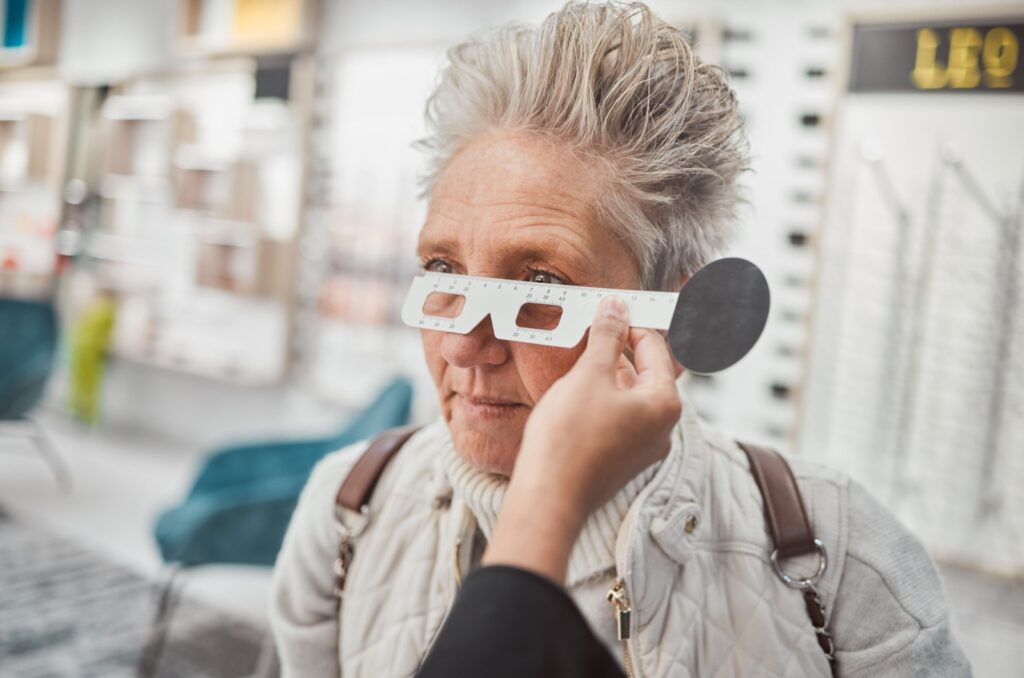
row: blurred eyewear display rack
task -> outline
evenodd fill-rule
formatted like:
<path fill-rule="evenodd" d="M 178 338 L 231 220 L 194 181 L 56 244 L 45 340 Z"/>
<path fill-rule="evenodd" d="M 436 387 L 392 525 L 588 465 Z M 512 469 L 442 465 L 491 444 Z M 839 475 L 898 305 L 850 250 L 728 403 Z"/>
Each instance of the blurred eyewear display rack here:
<path fill-rule="evenodd" d="M 799 416 L 799 387 L 809 343 L 809 310 L 812 304 L 816 255 L 814 248 L 824 193 L 828 144 L 838 62 L 841 18 L 835 5 L 824 3 L 807 4 L 799 12 L 725 3 L 703 18 L 673 18 L 674 24 L 685 28 L 701 57 L 724 68 L 735 91 L 751 145 L 751 171 L 741 175 L 743 195 L 750 202 L 738 210 L 737 236 L 727 254 L 748 257 L 762 267 L 773 291 L 769 320 L 759 344 L 733 368 L 710 376 L 689 375 L 688 390 L 701 416 L 732 435 L 794 452 Z"/>
<path fill-rule="evenodd" d="M 1024 11 L 1000 13 L 861 16 L 851 20 L 849 78 L 838 109 L 830 171 L 831 201 L 827 207 L 812 350 L 802 400 L 801 449 L 848 470 L 888 504 L 942 558 L 1004 573 L 1024 574 L 1024 260 L 1021 231 L 1024 226 L 1024 68 L 1019 55 L 1024 36 Z"/>
<path fill-rule="evenodd" d="M 446 46 L 442 43 L 401 45 L 361 45 L 332 49 L 321 46 L 318 55 L 316 98 L 307 203 L 308 208 L 299 268 L 298 377 L 311 392 L 324 401 L 353 407 L 364 401 L 397 374 L 418 375 L 422 394 L 431 393 L 418 335 L 401 324 L 399 314 L 410 281 L 419 269 L 415 256 L 416 240 L 426 212 L 418 180 L 423 171 L 423 155 L 411 145 L 424 135 L 423 106 L 429 94 Z"/>
<path fill-rule="evenodd" d="M 99 140 L 90 176 L 82 177 L 96 206 L 92 209 L 71 305 L 76 308 L 98 293 L 116 299 L 117 315 L 113 339 L 113 353 L 138 362 L 242 384 L 272 384 L 281 381 L 288 370 L 297 246 L 303 214 L 303 187 L 313 75 L 311 50 L 316 3 L 297 1 L 211 2 L 183 1 L 179 4 L 176 60 L 163 72 L 139 75 L 97 91 L 92 123 L 83 123 Z"/>
<path fill-rule="evenodd" d="M 69 110 L 68 88 L 59 78 L 53 66 L 59 29 L 59 2 L 52 0 L 9 0 L 0 4 L 0 33 L 3 39 L 0 48 L 0 296 L 40 298 L 51 296 L 55 268 L 54 241 L 62 205 L 60 197 L 64 170 L 64 142 L 66 138 Z"/>

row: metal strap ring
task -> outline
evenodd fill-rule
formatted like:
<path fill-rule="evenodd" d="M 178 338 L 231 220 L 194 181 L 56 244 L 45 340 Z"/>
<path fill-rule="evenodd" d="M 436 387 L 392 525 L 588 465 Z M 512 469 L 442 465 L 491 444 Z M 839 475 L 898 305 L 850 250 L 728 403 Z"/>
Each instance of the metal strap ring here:
<path fill-rule="evenodd" d="M 352 539 L 361 536 L 367 527 L 370 521 L 371 515 L 370 507 L 365 505 L 360 508 L 359 513 L 362 517 L 357 527 L 353 529 L 342 520 L 338 513 L 346 509 L 342 509 L 340 506 L 336 507 L 333 522 L 334 529 L 340 540 L 345 538 Z"/>
<path fill-rule="evenodd" d="M 786 585 L 796 589 L 803 590 L 808 589 L 818 582 L 826 570 L 827 566 L 827 553 L 825 547 L 820 539 L 814 539 L 814 544 L 817 550 L 819 558 L 818 565 L 816 573 L 809 578 L 795 578 L 787 574 L 781 567 L 778 561 L 778 551 L 777 549 L 772 552 L 770 558 L 771 564 L 776 573 L 779 577 Z"/>

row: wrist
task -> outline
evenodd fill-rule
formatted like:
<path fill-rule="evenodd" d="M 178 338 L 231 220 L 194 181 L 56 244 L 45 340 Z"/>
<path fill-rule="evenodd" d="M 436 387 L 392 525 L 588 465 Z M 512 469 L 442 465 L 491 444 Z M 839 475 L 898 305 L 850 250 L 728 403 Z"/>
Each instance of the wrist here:
<path fill-rule="evenodd" d="M 532 483 L 521 483 L 511 483 L 483 560 L 484 565 L 508 565 L 526 569 L 560 583 L 564 582 L 570 556 L 587 515 L 555 489 Z"/>
<path fill-rule="evenodd" d="M 504 506 L 513 506 L 520 505 L 535 514 L 542 516 L 546 521 L 557 524 L 566 531 L 577 532 L 581 530 L 591 511 L 589 504 L 578 488 L 579 479 L 559 477 L 552 473 L 514 473 L 510 480 L 506 494 Z"/>
<path fill-rule="evenodd" d="M 559 458 L 566 453 L 566 449 L 553 449 L 538 442 L 524 440 L 509 483 L 505 501 L 522 501 L 524 505 L 533 506 L 543 514 L 553 516 L 563 525 L 581 530 L 589 515 L 595 509 L 587 493 L 586 468 L 581 469 L 577 459 L 573 460 Z"/>

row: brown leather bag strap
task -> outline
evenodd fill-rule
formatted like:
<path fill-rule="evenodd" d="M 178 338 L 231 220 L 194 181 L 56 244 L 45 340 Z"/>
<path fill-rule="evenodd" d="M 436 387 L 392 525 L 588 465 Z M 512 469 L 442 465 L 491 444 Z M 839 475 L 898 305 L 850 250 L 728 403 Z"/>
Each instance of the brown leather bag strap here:
<path fill-rule="evenodd" d="M 783 457 L 773 450 L 743 443 L 738 443 L 748 457 L 753 476 L 762 495 L 769 529 L 779 557 L 784 558 L 815 552 L 814 534 L 805 510 L 798 487 L 788 464 Z"/>
<path fill-rule="evenodd" d="M 386 430 L 373 439 L 340 486 L 335 501 L 336 505 L 358 512 L 368 505 L 376 485 L 386 466 L 408 440 L 421 427 L 415 425 Z"/>
<path fill-rule="evenodd" d="M 838 674 L 833 642 L 827 626 L 823 602 L 813 584 L 821 576 L 827 563 L 824 547 L 816 540 L 797 485 L 789 465 L 781 455 L 773 450 L 739 442 L 749 461 L 752 474 L 763 499 L 765 514 L 775 549 L 771 559 L 773 567 L 786 584 L 801 591 L 809 618 L 815 631 L 819 646 L 827 658 L 833 677 Z M 778 565 L 777 558 L 785 558 L 815 552 L 819 553 L 819 571 L 812 579 L 800 582 L 784 574 Z"/>

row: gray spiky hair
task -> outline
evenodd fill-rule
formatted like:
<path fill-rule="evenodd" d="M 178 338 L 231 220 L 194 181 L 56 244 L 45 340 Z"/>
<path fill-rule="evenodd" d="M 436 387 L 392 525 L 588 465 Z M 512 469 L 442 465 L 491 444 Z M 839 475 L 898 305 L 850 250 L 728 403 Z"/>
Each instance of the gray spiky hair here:
<path fill-rule="evenodd" d="M 645 288 L 669 289 L 716 256 L 730 241 L 737 208 L 743 202 L 737 180 L 749 163 L 748 145 L 735 94 L 721 68 L 701 62 L 684 36 L 640 3 L 570 3 L 535 27 L 511 24 L 449 49 L 445 70 L 426 107 L 429 136 L 418 144 L 431 154 L 431 168 L 425 179 L 427 195 L 449 159 L 475 136 L 497 129 L 522 130 L 552 138 L 605 172 L 610 182 L 597 207 L 600 220 L 626 241 L 637 263 Z"/>

